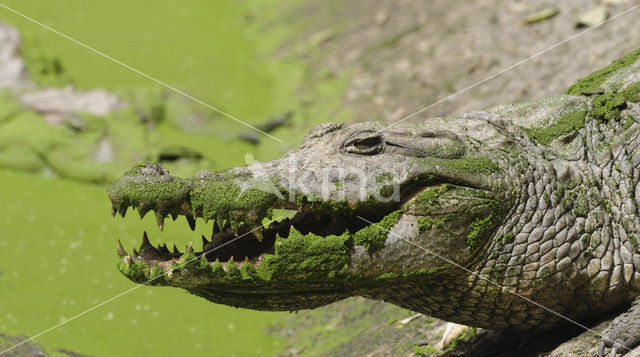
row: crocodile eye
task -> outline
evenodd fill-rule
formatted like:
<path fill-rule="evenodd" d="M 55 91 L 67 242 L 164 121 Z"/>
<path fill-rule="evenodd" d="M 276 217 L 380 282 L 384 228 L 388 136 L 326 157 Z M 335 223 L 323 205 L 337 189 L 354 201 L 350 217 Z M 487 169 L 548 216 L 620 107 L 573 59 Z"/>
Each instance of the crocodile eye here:
<path fill-rule="evenodd" d="M 367 130 L 361 131 L 352 134 L 347 138 L 342 146 L 342 151 L 349 153 L 364 155 L 373 155 L 381 153 L 384 149 L 384 142 L 382 134 L 371 130 Z"/>

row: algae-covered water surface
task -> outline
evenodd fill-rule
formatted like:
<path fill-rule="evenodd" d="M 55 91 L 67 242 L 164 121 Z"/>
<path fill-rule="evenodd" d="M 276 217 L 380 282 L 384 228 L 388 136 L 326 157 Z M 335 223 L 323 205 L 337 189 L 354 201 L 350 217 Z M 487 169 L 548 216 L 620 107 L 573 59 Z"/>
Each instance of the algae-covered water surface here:
<path fill-rule="evenodd" d="M 280 111 L 290 109 L 290 98 L 301 68 L 268 59 L 268 52 L 276 47 L 280 38 L 275 32 L 267 34 L 253 23 L 252 17 L 265 15 L 257 12 L 268 6 L 259 6 L 251 1 L 211 1 L 195 0 L 154 2 L 117 0 L 106 2 L 74 0 L 48 1 L 22 1 L 8 0 L 3 4 L 153 77 L 182 90 L 245 121 L 251 122 Z M 16 26 L 24 39 L 28 60 L 34 61 L 43 55 L 58 58 L 65 71 L 77 87 L 87 89 L 98 87 L 113 89 L 157 86 L 154 82 L 83 47 L 5 9 L 0 9 L 0 19 Z"/>

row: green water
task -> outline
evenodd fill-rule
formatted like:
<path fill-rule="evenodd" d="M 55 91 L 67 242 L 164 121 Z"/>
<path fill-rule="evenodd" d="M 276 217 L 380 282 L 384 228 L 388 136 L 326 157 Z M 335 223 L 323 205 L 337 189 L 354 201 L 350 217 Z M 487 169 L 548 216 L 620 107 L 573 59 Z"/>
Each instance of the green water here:
<path fill-rule="evenodd" d="M 249 1 L 197 0 L 167 1 L 131 1 L 127 0 L 93 1 L 80 0 L 34 1 L 6 0 L 3 4 L 20 12 L 157 79 L 182 90 L 245 121 L 252 122 L 291 109 L 291 99 L 302 70 L 300 66 L 268 59 L 268 55 L 276 46 L 280 38 L 275 32 L 271 35 L 254 26 L 252 18 L 260 15 L 260 9 Z M 158 86 L 150 80 L 16 15 L 0 7 L 0 19 L 19 27 L 27 45 L 36 44 L 46 48 L 46 53 L 57 56 L 78 88 L 102 87 L 112 89 Z"/>
<path fill-rule="evenodd" d="M 116 271 L 115 237 L 120 237 L 127 250 L 139 245 L 142 230 L 149 232 L 153 243 L 174 241 L 180 246 L 210 230 L 211 226 L 199 221 L 198 233 L 188 232 L 186 221 L 167 222 L 161 238 L 151 214 L 142 221 L 133 213 L 124 218 L 110 218 L 110 206 L 103 187 L 80 184 L 74 182 L 6 171 L 0 171 L 0 301 L 0 331 L 9 334 L 34 335 L 123 292 L 136 286 Z M 210 303 L 176 288 L 142 286 L 41 336 L 36 341 L 50 347 L 63 348 L 86 354 L 103 356 L 126 355 L 227 355 L 269 355 L 279 350 L 278 339 L 264 330 L 282 314 L 236 309 Z"/>

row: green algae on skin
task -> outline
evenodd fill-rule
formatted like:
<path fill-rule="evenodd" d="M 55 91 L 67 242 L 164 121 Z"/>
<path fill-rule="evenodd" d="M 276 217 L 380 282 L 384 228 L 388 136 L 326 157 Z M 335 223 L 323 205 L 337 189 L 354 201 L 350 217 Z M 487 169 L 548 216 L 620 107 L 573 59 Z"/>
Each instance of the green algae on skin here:
<path fill-rule="evenodd" d="M 481 243 L 482 239 L 488 232 L 493 223 L 494 217 L 494 213 L 490 213 L 487 217 L 483 218 L 476 218 L 472 224 L 469 232 L 466 239 L 467 245 L 472 252 L 478 249 Z"/>
<path fill-rule="evenodd" d="M 250 226 L 255 226 L 259 225 L 264 217 L 271 217 L 273 206 L 278 199 L 278 197 L 271 193 L 257 188 L 252 188 L 244 191 L 234 182 L 229 178 L 218 180 L 208 180 L 200 184 L 194 184 L 191 192 L 190 199 L 191 205 L 194 213 L 205 218 L 205 220 L 214 219 L 220 222 L 231 219 L 231 223 L 238 221 Z"/>
<path fill-rule="evenodd" d="M 167 282 L 167 278 L 165 273 L 162 269 L 157 266 L 153 266 L 150 270 L 148 282 L 148 284 L 153 285 L 165 285 Z"/>
<path fill-rule="evenodd" d="M 559 137 L 580 129 L 584 127 L 587 114 L 587 110 L 578 110 L 562 115 L 558 121 L 545 128 L 526 128 L 524 129 L 528 136 L 541 144 L 546 145 Z"/>
<path fill-rule="evenodd" d="M 138 162 L 118 180 L 113 183 L 107 190 L 109 197 L 121 214 L 130 206 L 138 208 L 142 218 L 150 209 L 165 215 L 171 213 L 176 214 L 180 213 L 182 205 L 187 199 L 190 185 L 187 181 L 169 176 L 144 171 L 147 165 L 146 163 Z"/>
<path fill-rule="evenodd" d="M 580 194 L 581 195 L 578 195 L 574 202 L 574 207 L 573 211 L 576 215 L 578 217 L 587 217 L 587 216 L 589 212 L 589 205 L 588 201 L 584 195 Z"/>
<path fill-rule="evenodd" d="M 202 180 L 196 178 L 188 179 L 182 179 L 172 176 L 160 166 L 147 163 L 138 163 L 108 188 L 108 194 L 113 203 L 114 207 L 124 214 L 129 206 L 139 209 L 141 217 L 151 210 L 155 210 L 160 226 L 166 215 L 171 214 L 175 216 L 180 214 L 202 217 L 206 220 L 214 219 L 220 223 L 228 221 L 235 230 L 241 225 L 255 226 L 259 225 L 264 217 L 270 217 L 274 206 L 278 198 L 275 194 L 261 188 L 259 184 L 250 185 L 250 189 L 243 189 L 236 183 L 233 175 L 221 174 L 215 177 Z"/>
<path fill-rule="evenodd" d="M 623 125 L 623 130 L 626 130 L 630 128 L 635 122 L 634 118 L 630 115 L 627 115 L 625 121 Z"/>
<path fill-rule="evenodd" d="M 558 121 L 544 128 L 524 128 L 525 132 L 531 139 L 535 140 L 541 144 L 545 145 L 562 136 L 583 128 L 588 117 L 595 119 L 603 123 L 607 123 L 611 121 L 621 121 L 621 111 L 627 108 L 627 102 L 639 102 L 640 83 L 637 83 L 621 91 L 616 88 L 612 88 L 610 92 L 608 92 L 596 95 L 592 101 L 592 108 L 589 110 L 576 110 L 561 116 Z M 634 122 L 627 117 L 624 127 L 625 129 L 631 126 Z"/>
<path fill-rule="evenodd" d="M 364 200 L 358 201 L 352 204 L 346 200 L 331 200 L 327 201 L 317 196 L 298 193 L 290 194 L 295 197 L 295 202 L 297 207 L 312 211 L 346 215 L 352 216 L 355 212 L 370 212 L 377 211 L 384 209 L 392 208 L 394 204 L 393 199 L 386 202 L 380 201 L 380 197 L 385 198 L 392 194 L 395 188 L 393 185 L 384 185 L 380 187 L 379 197 L 371 195 Z M 289 194 L 283 191 L 283 196 L 287 197 Z"/>
<path fill-rule="evenodd" d="M 445 264 L 443 265 L 431 268 L 423 268 L 410 271 L 398 272 L 389 272 L 383 273 L 373 278 L 373 281 L 380 282 L 378 281 L 396 280 L 409 278 L 422 277 L 427 277 L 432 276 L 438 273 L 451 269 L 451 264 Z"/>
<path fill-rule="evenodd" d="M 315 281 L 331 281 L 346 274 L 349 260 L 348 250 L 352 245 L 352 237 L 347 233 L 337 236 L 320 237 L 313 234 L 304 235 L 292 228 L 289 237 L 285 239 L 277 239 L 275 245 L 275 255 L 265 255 L 262 262 L 256 268 L 258 275 L 266 281 L 270 281 L 277 277 L 285 277 L 294 281 L 309 279 Z"/>
<path fill-rule="evenodd" d="M 354 244 L 364 246 L 369 254 L 383 248 L 389 231 L 400 219 L 402 212 L 399 210 L 389 214 L 378 223 L 370 225 L 360 230 L 354 234 L 353 239 Z"/>
<path fill-rule="evenodd" d="M 145 262 L 140 262 L 130 261 L 126 262 L 120 259 L 115 263 L 119 271 L 128 278 L 134 282 L 143 283 L 149 280 L 150 270 L 149 266 Z"/>
<path fill-rule="evenodd" d="M 640 49 L 636 49 L 623 57 L 613 62 L 608 66 L 592 73 L 581 79 L 567 89 L 565 93 L 572 95 L 582 95 L 597 92 L 602 84 L 604 83 L 611 73 L 621 68 L 628 67 L 637 61 L 640 57 Z"/>
<path fill-rule="evenodd" d="M 444 222 L 446 218 L 433 218 L 429 216 L 424 216 L 426 217 L 419 218 L 418 221 L 418 228 L 419 232 L 423 232 L 424 231 L 432 228 L 433 227 L 437 227 L 441 226 Z"/>
<path fill-rule="evenodd" d="M 242 274 L 236 263 L 233 259 L 232 256 L 226 264 L 226 268 L 227 268 L 226 272 L 225 279 L 231 282 L 234 282 L 241 281 L 243 278 Z"/>
<path fill-rule="evenodd" d="M 453 186 L 449 184 L 442 184 L 439 186 L 430 188 L 416 195 L 414 202 L 415 205 L 420 206 L 428 205 L 436 203 L 441 194 L 442 194 L 449 190 Z"/>
<path fill-rule="evenodd" d="M 621 121 L 621 111 L 627 108 L 627 102 L 640 102 L 640 83 L 636 83 L 621 91 L 615 89 L 611 92 L 600 95 L 593 100 L 593 107 L 590 113 L 591 116 L 601 122 L 606 123 L 612 121 Z"/>

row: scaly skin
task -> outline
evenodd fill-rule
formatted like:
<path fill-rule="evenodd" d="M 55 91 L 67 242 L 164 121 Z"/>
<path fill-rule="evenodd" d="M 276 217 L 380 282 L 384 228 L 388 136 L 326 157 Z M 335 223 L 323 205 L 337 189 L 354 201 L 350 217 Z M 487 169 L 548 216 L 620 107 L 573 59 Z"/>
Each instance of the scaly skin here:
<path fill-rule="evenodd" d="M 173 177 L 159 165 L 138 164 L 108 189 L 115 210 L 124 215 L 130 205 L 144 213 L 154 209 L 161 223 L 168 214 L 215 220 L 212 242 L 205 240 L 203 251 L 215 250 L 205 256 L 189 247 L 185 254 L 152 247 L 145 238 L 139 252 L 128 254 L 120 247 L 119 269 L 133 281 L 142 282 L 168 272 L 151 283 L 179 287 L 217 303 L 263 310 L 293 310 L 318 307 L 355 294 L 382 300 L 442 319 L 483 328 L 527 330 L 557 326 L 561 318 L 509 292 L 514 292 L 568 317 L 578 319 L 599 314 L 627 304 L 640 295 L 640 221 L 638 217 L 640 190 L 640 71 L 639 50 L 571 86 L 566 95 L 468 113 L 461 118 L 431 119 L 403 122 L 386 129 L 384 123 L 326 124 L 312 128 L 300 147 L 273 161 L 235 168 L 221 173 L 202 172 L 187 180 Z M 221 245 L 259 225 L 274 207 L 300 210 L 290 229 L 288 221 L 241 237 L 237 242 Z M 397 237 L 399 236 L 470 270 L 472 274 Z M 500 289 L 480 278 L 488 279 L 504 287 Z M 370 226 L 359 217 L 378 223 Z M 184 266 L 176 265 L 197 258 Z"/>

